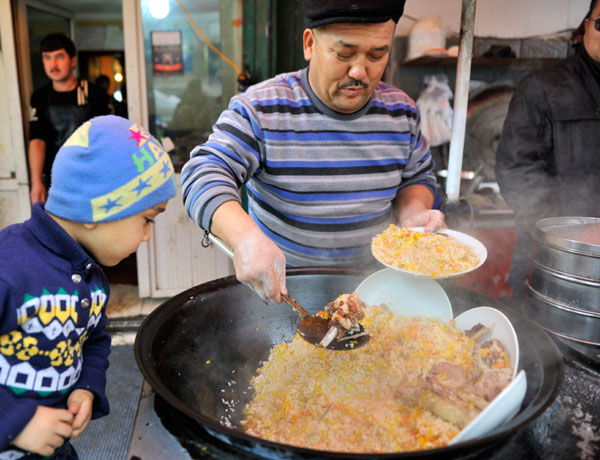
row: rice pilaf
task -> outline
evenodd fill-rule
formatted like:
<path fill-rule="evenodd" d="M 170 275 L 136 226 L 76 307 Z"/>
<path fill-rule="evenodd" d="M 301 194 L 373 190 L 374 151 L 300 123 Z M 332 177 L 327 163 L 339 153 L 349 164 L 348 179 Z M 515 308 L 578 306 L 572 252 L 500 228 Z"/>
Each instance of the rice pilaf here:
<path fill-rule="evenodd" d="M 268 359 L 251 382 L 255 390 L 254 398 L 245 406 L 243 426 L 247 433 L 275 442 L 328 451 L 377 453 L 410 451 L 445 446 L 461 429 L 426 410 L 418 401 L 423 377 L 435 363 L 448 362 L 468 368 L 474 366 L 479 349 L 475 341 L 467 337 L 451 324 L 425 318 L 396 316 L 383 307 L 367 306 L 362 324 L 370 331 L 371 340 L 363 347 L 350 351 L 332 351 L 311 345 L 297 335 L 291 342 L 278 345 L 273 348 Z"/>
<path fill-rule="evenodd" d="M 372 253 L 376 258 L 392 267 L 437 278 L 443 276 L 448 276 L 470 270 L 479 264 L 479 259 L 471 249 L 451 236 L 439 233 L 422 233 L 406 228 L 401 228 L 391 223 L 386 230 L 372 239 Z"/>

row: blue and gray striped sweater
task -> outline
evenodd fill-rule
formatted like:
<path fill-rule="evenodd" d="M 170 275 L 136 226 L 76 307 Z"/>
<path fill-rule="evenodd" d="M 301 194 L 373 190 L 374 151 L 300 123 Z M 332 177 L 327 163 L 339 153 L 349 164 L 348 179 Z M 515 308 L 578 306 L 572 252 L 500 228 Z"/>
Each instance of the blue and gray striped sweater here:
<path fill-rule="evenodd" d="M 370 244 L 372 237 L 394 221 L 392 202 L 400 189 L 412 184 L 425 184 L 435 194 L 435 177 L 428 143 L 420 131 L 420 114 L 415 104 L 403 91 L 383 83 L 379 84 L 369 103 L 358 112 L 346 115 L 331 110 L 316 97 L 308 85 L 307 68 L 293 73 L 282 74 L 254 86 L 232 98 L 228 109 L 221 114 L 207 142 L 193 150 L 182 172 L 183 197 L 188 214 L 203 228 L 209 229 L 213 213 L 224 201 L 240 200 L 238 190 L 245 182 L 248 191 L 249 213 L 266 235 L 278 243 L 290 266 L 355 266 L 371 259 Z"/>

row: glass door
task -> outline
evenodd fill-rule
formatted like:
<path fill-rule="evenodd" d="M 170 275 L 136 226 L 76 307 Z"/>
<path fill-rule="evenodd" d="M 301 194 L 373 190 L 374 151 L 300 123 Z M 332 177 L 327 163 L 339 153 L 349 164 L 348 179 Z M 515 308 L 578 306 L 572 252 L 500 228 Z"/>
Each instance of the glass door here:
<path fill-rule="evenodd" d="M 163 143 L 174 163 L 179 194 L 170 202 L 166 212 L 157 219 L 153 239 L 138 250 L 138 289 L 141 297 L 167 297 L 204 282 L 233 274 L 233 268 L 228 258 L 213 247 L 203 248 L 201 243 L 203 232 L 188 216 L 183 206 L 180 188 L 180 172 L 192 149 L 207 139 L 219 115 L 236 91 L 238 71 L 242 58 L 242 0 L 141 0 L 137 3 L 123 2 L 124 23 L 129 25 L 125 30 L 125 60 L 128 77 L 128 104 L 130 119 L 145 126 Z"/>
<path fill-rule="evenodd" d="M 167 138 L 166 146 L 172 145 L 171 155 L 176 171 L 180 171 L 193 148 L 207 139 L 213 125 L 232 95 L 229 89 L 238 77 L 221 55 L 238 54 L 231 38 L 235 33 L 235 1 L 204 0 L 200 2 L 187 0 L 141 0 L 141 11 L 144 45 L 149 128 L 152 133 L 163 139 Z M 212 47 L 219 51 L 220 55 Z"/>

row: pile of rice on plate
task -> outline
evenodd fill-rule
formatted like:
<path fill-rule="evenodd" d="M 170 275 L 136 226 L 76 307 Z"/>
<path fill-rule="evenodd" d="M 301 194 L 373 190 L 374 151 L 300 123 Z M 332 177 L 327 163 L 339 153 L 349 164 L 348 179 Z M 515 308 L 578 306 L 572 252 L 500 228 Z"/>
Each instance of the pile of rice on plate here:
<path fill-rule="evenodd" d="M 449 276 L 470 270 L 478 266 L 480 260 L 471 249 L 451 236 L 440 233 L 422 233 L 406 228 L 401 228 L 391 223 L 386 230 L 372 239 L 372 253 L 380 261 L 392 267 L 407 271 L 430 276 L 434 278 Z"/>
<path fill-rule="evenodd" d="M 475 341 L 467 337 L 450 323 L 417 317 L 398 316 L 381 307 L 367 305 L 362 323 L 369 331 L 371 339 L 365 346 L 351 351 L 334 351 L 316 347 L 308 343 L 298 335 L 289 343 L 282 343 L 273 348 L 268 359 L 251 381 L 255 391 L 254 397 L 244 408 L 245 420 L 241 422 L 246 433 L 279 443 L 321 450 L 358 453 L 384 453 L 410 451 L 445 446 L 461 429 L 424 409 L 420 404 L 410 403 L 410 395 L 422 376 L 437 362 L 443 361 L 463 366 L 473 366 Z"/>

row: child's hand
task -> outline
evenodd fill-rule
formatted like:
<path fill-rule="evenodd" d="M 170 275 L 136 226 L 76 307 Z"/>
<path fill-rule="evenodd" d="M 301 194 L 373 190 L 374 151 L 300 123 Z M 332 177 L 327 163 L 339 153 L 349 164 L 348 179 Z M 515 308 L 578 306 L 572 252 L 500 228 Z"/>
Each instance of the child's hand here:
<path fill-rule="evenodd" d="M 55 449 L 63 445 L 66 439 L 72 437 L 72 432 L 73 414 L 67 410 L 61 409 L 57 409 L 44 406 L 38 406 L 34 416 L 14 440 L 13 444 L 18 447 L 44 456 L 48 456 L 53 454 Z"/>
<path fill-rule="evenodd" d="M 72 425 L 72 429 L 73 429 L 71 437 L 75 438 L 78 437 L 87 426 L 91 418 L 92 412 L 92 406 L 94 397 L 93 393 L 87 390 L 80 389 L 76 389 L 69 395 L 68 402 L 68 410 L 74 417 Z"/>

